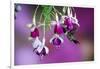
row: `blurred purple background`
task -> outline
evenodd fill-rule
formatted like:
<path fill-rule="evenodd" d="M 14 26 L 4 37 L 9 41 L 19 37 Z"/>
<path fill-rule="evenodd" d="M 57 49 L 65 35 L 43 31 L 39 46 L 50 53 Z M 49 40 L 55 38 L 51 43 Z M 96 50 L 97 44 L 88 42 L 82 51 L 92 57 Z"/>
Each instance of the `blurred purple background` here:
<path fill-rule="evenodd" d="M 46 46 L 48 46 L 50 50 L 49 54 L 47 56 L 43 57 L 43 58 L 41 61 L 39 56 L 38 56 L 33 52 L 32 41 L 29 41 L 28 38 L 30 34 L 30 30 L 25 26 L 29 23 L 33 23 L 32 22 L 33 11 L 35 10 L 35 5 L 20 4 L 21 8 L 21 11 L 17 13 L 15 23 L 15 53 L 14 64 L 17 65 L 22 65 L 37 64 L 54 63 L 72 62 L 85 61 L 90 61 L 94 60 L 94 9 L 92 8 L 88 8 L 74 7 L 76 12 L 77 17 L 79 21 L 80 27 L 77 33 L 76 34 L 77 39 L 81 42 L 80 43 L 79 45 L 76 45 L 68 40 L 65 35 L 64 37 L 63 35 L 64 43 L 60 45 L 62 46 L 59 48 L 58 48 L 54 46 L 49 43 L 50 38 L 53 36 L 53 31 L 46 31 Z M 39 29 L 40 35 L 41 35 L 40 38 L 41 39 L 43 34 L 41 29 Z"/>

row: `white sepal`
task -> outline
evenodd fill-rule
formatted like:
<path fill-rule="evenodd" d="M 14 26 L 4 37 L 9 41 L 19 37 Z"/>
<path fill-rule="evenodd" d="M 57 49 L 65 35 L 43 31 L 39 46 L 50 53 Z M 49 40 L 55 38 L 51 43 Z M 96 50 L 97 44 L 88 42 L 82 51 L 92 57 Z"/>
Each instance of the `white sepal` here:
<path fill-rule="evenodd" d="M 43 49 L 44 47 L 42 43 L 41 45 L 39 45 L 37 49 L 38 53 L 40 53 Z"/>
<path fill-rule="evenodd" d="M 46 54 L 50 53 L 49 52 L 49 51 L 48 47 L 44 46 L 45 50 L 46 50 Z"/>
<path fill-rule="evenodd" d="M 42 45 L 42 44 L 38 37 L 37 36 L 35 40 L 32 44 L 33 48 L 37 48 Z"/>
<path fill-rule="evenodd" d="M 51 21 L 51 25 L 56 25 L 57 24 L 56 21 Z"/>
<path fill-rule="evenodd" d="M 32 26 L 32 24 L 27 24 L 26 26 L 29 28 L 33 27 Z"/>
<path fill-rule="evenodd" d="M 52 42 L 55 37 L 54 35 L 50 40 L 50 43 L 52 43 Z"/>
<path fill-rule="evenodd" d="M 61 37 L 57 37 L 61 40 L 61 43 L 65 42 L 64 41 Z"/>
<path fill-rule="evenodd" d="M 34 31 L 36 27 L 32 27 L 31 30 L 32 33 Z"/>

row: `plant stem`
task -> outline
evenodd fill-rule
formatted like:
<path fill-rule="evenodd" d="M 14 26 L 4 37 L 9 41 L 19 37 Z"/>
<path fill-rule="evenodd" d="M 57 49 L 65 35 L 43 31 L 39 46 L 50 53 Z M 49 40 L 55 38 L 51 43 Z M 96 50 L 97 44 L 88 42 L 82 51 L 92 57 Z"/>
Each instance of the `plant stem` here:
<path fill-rule="evenodd" d="M 43 46 L 45 46 L 45 20 L 44 18 L 44 22 L 43 31 L 43 41 L 42 39 L 43 43 Z"/>
<path fill-rule="evenodd" d="M 41 13 L 39 21 L 40 23 L 42 18 L 43 13 Z"/>
<path fill-rule="evenodd" d="M 74 8 L 72 6 L 72 9 L 74 13 L 74 17 L 76 18 L 76 13 Z"/>
<path fill-rule="evenodd" d="M 60 15 L 62 16 L 62 13 L 61 13 L 53 6 L 55 12 L 56 12 Z"/>
<path fill-rule="evenodd" d="M 36 24 L 36 18 L 35 20 L 36 16 L 36 13 L 39 6 L 39 4 L 36 8 L 36 9 L 33 16 L 33 21 L 32 21 L 35 26 Z"/>
<path fill-rule="evenodd" d="M 56 12 L 56 18 L 57 24 L 59 20 L 58 15 Z"/>
<path fill-rule="evenodd" d="M 52 17 L 53 15 L 54 20 L 55 18 L 55 14 L 51 13 L 50 13 Z"/>

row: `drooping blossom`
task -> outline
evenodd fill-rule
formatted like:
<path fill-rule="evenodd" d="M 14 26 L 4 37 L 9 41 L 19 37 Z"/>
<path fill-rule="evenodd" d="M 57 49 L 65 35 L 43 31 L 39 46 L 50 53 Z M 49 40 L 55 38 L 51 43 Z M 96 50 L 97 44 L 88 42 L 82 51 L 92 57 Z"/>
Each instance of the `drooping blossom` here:
<path fill-rule="evenodd" d="M 72 12 L 71 13 L 69 9 L 68 11 L 68 15 L 66 15 L 62 16 L 62 23 L 63 21 L 62 28 L 63 26 L 63 31 L 69 40 L 75 43 L 75 44 L 79 44 L 79 41 L 75 38 L 75 34 L 78 29 L 80 26 L 78 22 L 78 18 L 77 20 L 76 15 L 77 14 L 73 15 Z"/>
<path fill-rule="evenodd" d="M 64 25 L 66 25 L 66 27 L 69 31 L 74 29 L 74 25 L 75 26 L 79 27 L 78 21 L 75 17 L 71 17 L 67 16 L 64 18 Z"/>
<path fill-rule="evenodd" d="M 44 46 L 41 50 L 40 52 L 38 47 L 36 51 L 36 54 L 40 56 L 44 56 L 48 54 L 49 52 L 49 51 L 48 47 Z"/>
<path fill-rule="evenodd" d="M 50 39 L 50 43 L 57 46 L 57 45 L 61 45 L 62 42 L 63 44 L 63 39 L 57 34 L 56 34 Z"/>
<path fill-rule="evenodd" d="M 50 43 L 57 46 L 61 45 L 62 42 L 63 44 L 63 39 L 59 36 L 64 33 L 63 30 L 62 25 L 61 27 L 61 22 L 58 17 L 57 12 L 56 14 L 56 21 L 51 22 L 54 24 L 54 36 L 50 39 Z"/>
<path fill-rule="evenodd" d="M 38 37 L 36 37 L 35 41 L 32 43 L 34 50 L 33 50 L 36 54 L 40 56 L 44 56 L 48 54 L 49 52 L 49 51 L 48 47 L 45 46 L 43 42 L 40 41 Z"/>

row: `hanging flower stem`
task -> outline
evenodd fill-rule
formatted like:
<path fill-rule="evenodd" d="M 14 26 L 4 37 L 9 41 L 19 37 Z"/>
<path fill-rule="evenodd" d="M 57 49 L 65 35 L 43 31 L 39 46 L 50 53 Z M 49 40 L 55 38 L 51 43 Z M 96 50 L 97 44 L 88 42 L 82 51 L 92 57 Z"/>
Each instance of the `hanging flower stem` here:
<path fill-rule="evenodd" d="M 39 4 L 36 8 L 36 9 L 33 16 L 33 21 L 32 21 L 35 26 L 36 24 L 36 18 L 35 20 L 36 16 L 37 10 L 39 6 Z"/>
<path fill-rule="evenodd" d="M 53 6 L 54 11 L 58 13 L 58 14 L 62 16 L 62 13 L 61 13 Z"/>
<path fill-rule="evenodd" d="M 45 18 L 44 20 L 44 25 L 43 30 L 44 34 L 43 32 L 44 35 L 43 36 L 43 45 L 45 45 Z"/>
<path fill-rule="evenodd" d="M 43 14 L 42 12 L 40 15 L 39 21 L 40 23 L 43 15 Z"/>

